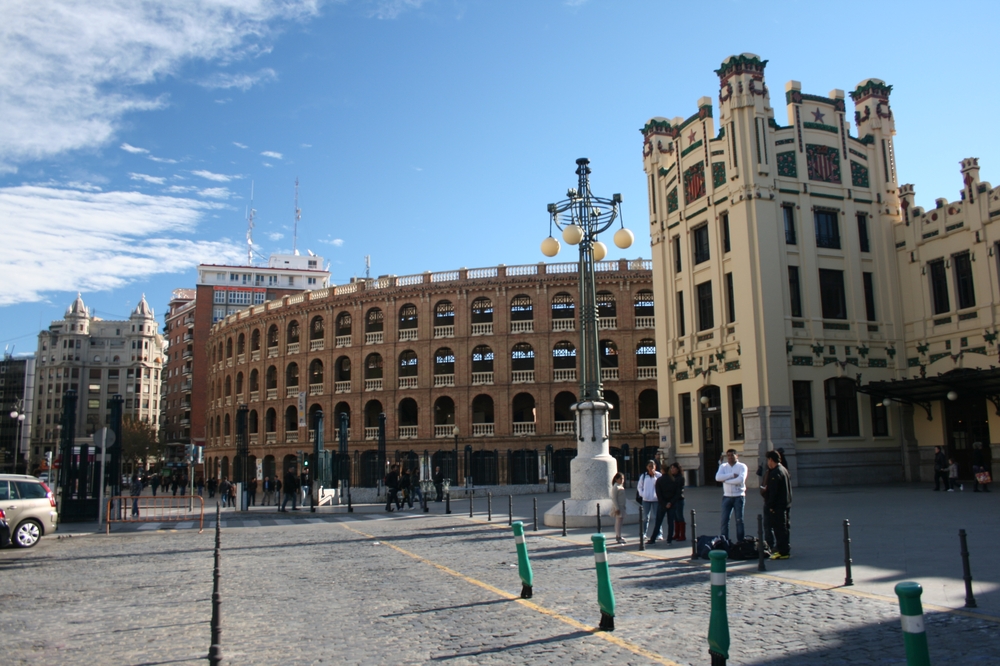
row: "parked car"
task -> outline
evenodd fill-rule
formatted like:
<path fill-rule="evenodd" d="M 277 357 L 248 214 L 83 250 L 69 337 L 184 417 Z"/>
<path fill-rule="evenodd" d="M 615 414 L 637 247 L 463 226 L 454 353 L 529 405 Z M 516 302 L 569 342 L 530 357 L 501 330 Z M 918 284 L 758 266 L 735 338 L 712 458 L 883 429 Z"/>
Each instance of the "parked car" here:
<path fill-rule="evenodd" d="M 0 548 L 7 547 L 10 543 L 10 530 L 9 525 L 6 520 L 5 512 L 0 508 Z"/>
<path fill-rule="evenodd" d="M 33 476 L 8 474 L 0 474 L 0 508 L 5 513 L 10 532 L 11 540 L 14 545 L 25 548 L 34 546 L 43 535 L 53 532 L 57 529 L 58 517 L 55 498 L 46 483 Z"/>

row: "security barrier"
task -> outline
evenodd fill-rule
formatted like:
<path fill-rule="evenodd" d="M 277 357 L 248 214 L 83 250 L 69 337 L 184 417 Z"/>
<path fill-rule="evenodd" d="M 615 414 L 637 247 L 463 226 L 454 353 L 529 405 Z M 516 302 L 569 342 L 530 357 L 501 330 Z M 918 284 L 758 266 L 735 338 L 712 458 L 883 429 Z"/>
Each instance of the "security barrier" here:
<path fill-rule="evenodd" d="M 106 533 L 110 534 L 110 523 L 165 522 L 177 522 L 199 520 L 199 533 L 203 532 L 204 517 L 204 498 L 197 496 L 142 496 L 138 497 L 120 496 L 108 498 L 106 526 Z"/>

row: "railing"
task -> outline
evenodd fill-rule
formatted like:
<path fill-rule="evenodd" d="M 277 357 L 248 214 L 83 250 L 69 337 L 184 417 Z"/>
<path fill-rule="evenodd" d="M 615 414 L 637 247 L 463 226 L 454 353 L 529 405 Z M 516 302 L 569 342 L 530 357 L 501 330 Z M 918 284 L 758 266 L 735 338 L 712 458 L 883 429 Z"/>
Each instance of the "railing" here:
<path fill-rule="evenodd" d="M 454 425 L 450 424 L 444 425 L 434 425 L 434 438 L 443 438 L 452 437 L 454 433 Z"/>
<path fill-rule="evenodd" d="M 552 332 L 571 331 L 575 331 L 575 319 L 552 319 Z"/>
<path fill-rule="evenodd" d="M 467 271 L 467 279 L 480 279 L 497 277 L 498 273 L 498 269 L 495 266 L 490 268 L 485 268 L 471 269 Z"/>
<path fill-rule="evenodd" d="M 512 383 L 534 383 L 535 380 L 534 375 L 534 370 L 529 370 L 527 371 L 512 371 Z"/>
<path fill-rule="evenodd" d="M 658 432 L 657 419 L 639 419 L 639 429 L 645 428 L 651 431 Z"/>
<path fill-rule="evenodd" d="M 275 358 L 279 356 L 279 348 L 276 346 L 272 346 L 267 348 L 267 358 Z"/>
<path fill-rule="evenodd" d="M 383 341 L 383 334 L 382 330 L 377 332 L 370 332 L 365 334 L 365 344 L 381 344 Z"/>
<path fill-rule="evenodd" d="M 298 434 L 298 430 L 291 430 L 285 432 L 285 443 L 297 443 L 299 439 Z"/>
<path fill-rule="evenodd" d="M 275 432 L 269 432 L 265 434 L 265 440 L 266 444 L 274 444 L 277 440 L 277 436 Z"/>
<path fill-rule="evenodd" d="M 351 345 L 351 340 L 352 336 L 349 334 L 347 335 L 341 335 L 335 337 L 335 345 L 337 348 L 348 347 Z"/>
<path fill-rule="evenodd" d="M 619 368 L 601 368 L 601 380 L 604 381 L 619 380 Z"/>
<path fill-rule="evenodd" d="M 259 361 L 261 357 L 261 349 L 251 350 L 251 361 Z"/>
<path fill-rule="evenodd" d="M 513 434 L 518 435 L 534 435 L 536 431 L 534 422 L 515 422 L 513 425 Z"/>
<path fill-rule="evenodd" d="M 399 439 L 416 439 L 418 426 L 399 426 L 398 431 L 398 435 Z"/>
<path fill-rule="evenodd" d="M 189 350 L 186 350 L 182 352 L 182 359 L 189 360 L 193 358 L 193 351 Z"/>
<path fill-rule="evenodd" d="M 533 320 L 526 321 L 510 321 L 510 333 L 533 333 Z"/>
<path fill-rule="evenodd" d="M 575 421 L 554 421 L 555 429 L 555 434 L 569 434 L 575 432 Z"/>
<path fill-rule="evenodd" d="M 346 393 L 351 391 L 351 383 L 350 379 L 345 381 L 339 381 L 335 382 L 335 393 Z"/>
<path fill-rule="evenodd" d="M 408 286 L 412 285 L 421 284 L 424 282 L 423 274 L 417 274 L 419 275 L 414 275 L 399 277 L 396 278 L 396 286 Z"/>
<path fill-rule="evenodd" d="M 190 375 L 194 372 L 190 366 L 184 366 L 182 369 L 182 374 L 186 375 Z"/>
<path fill-rule="evenodd" d="M 434 273 L 431 274 L 431 283 L 459 280 L 459 271 L 453 270 L 454 271 L 449 271 Z"/>
<path fill-rule="evenodd" d="M 577 375 L 575 367 L 574 369 L 554 369 L 553 374 L 553 382 L 576 381 Z"/>
<path fill-rule="evenodd" d="M 338 295 L 343 294 L 355 293 L 358 289 L 358 283 L 350 283 L 334 287 L 334 293 Z"/>
<path fill-rule="evenodd" d="M 637 379 L 657 379 L 657 366 L 639 366 L 637 369 Z"/>
<path fill-rule="evenodd" d="M 378 439 L 379 429 L 378 427 L 364 427 L 364 436 L 365 440 L 374 440 Z"/>
<path fill-rule="evenodd" d="M 398 389 L 404 389 L 417 388 L 418 384 L 418 378 L 415 376 L 411 377 L 398 377 Z"/>
<path fill-rule="evenodd" d="M 652 260 L 637 259 L 632 261 L 628 264 L 630 270 L 652 270 Z"/>
<path fill-rule="evenodd" d="M 288 304 L 296 304 L 304 301 L 305 296 L 302 293 L 291 296 L 288 297 Z"/>
<path fill-rule="evenodd" d="M 471 335 L 493 335 L 493 322 L 486 322 L 484 323 L 471 323 Z"/>
<path fill-rule="evenodd" d="M 411 329 L 400 329 L 398 332 L 398 339 L 400 342 L 407 341 L 413 341 L 418 339 L 418 331 L 415 327 Z"/>
<path fill-rule="evenodd" d="M 308 296 L 310 301 L 319 300 L 325 298 L 330 294 L 331 290 L 330 288 L 324 288 L 326 289 L 316 290 L 309 292 Z"/>
<path fill-rule="evenodd" d="M 613 272 L 619 270 L 619 262 L 616 260 L 595 262 L 594 267 L 595 272 Z"/>
<path fill-rule="evenodd" d="M 579 269 L 578 263 L 574 262 L 572 263 L 568 263 L 546 264 L 546 274 L 553 274 L 576 273 Z"/>
<path fill-rule="evenodd" d="M 110 533 L 111 523 L 148 522 L 164 522 L 199 521 L 199 533 L 202 533 L 204 524 L 204 499 L 199 496 L 169 496 L 165 494 L 158 497 L 129 497 L 121 496 L 108 498 L 106 517 L 106 533 Z"/>
<path fill-rule="evenodd" d="M 473 372 L 471 376 L 471 384 L 476 385 L 493 384 L 493 371 L 488 372 Z"/>
<path fill-rule="evenodd" d="M 258 445 L 259 441 L 259 435 L 255 433 L 248 436 L 249 445 L 254 446 Z"/>
<path fill-rule="evenodd" d="M 434 387 L 453 387 L 455 384 L 454 380 L 455 376 L 454 374 L 447 374 L 443 375 L 434 375 Z"/>
<path fill-rule="evenodd" d="M 324 339 L 315 339 L 310 341 L 310 351 L 320 351 L 324 349 Z"/>
<path fill-rule="evenodd" d="M 257 391 L 251 391 L 249 394 L 250 398 L 250 402 L 258 402 L 260 398 L 260 394 L 259 390 Z"/>
<path fill-rule="evenodd" d="M 235 396 L 235 400 L 236 404 L 243 404 L 247 401 L 245 399 L 245 395 L 241 393 L 240 393 Z"/>
<path fill-rule="evenodd" d="M 365 379 L 365 391 L 382 391 L 382 378 L 377 378 L 375 379 Z"/>
<path fill-rule="evenodd" d="M 484 436 L 494 436 L 494 423 L 478 423 L 473 425 L 473 436 L 481 437 Z"/>
<path fill-rule="evenodd" d="M 295 354 L 299 353 L 300 349 L 300 342 L 294 342 L 286 344 L 286 354 Z"/>
<path fill-rule="evenodd" d="M 232 444 L 232 436 L 230 435 L 226 435 L 223 437 L 223 441 L 224 445 L 228 446 Z"/>
<path fill-rule="evenodd" d="M 322 382 L 317 384 L 309 384 L 309 396 L 323 395 L 323 386 Z"/>
<path fill-rule="evenodd" d="M 180 425 L 190 425 L 191 420 L 189 419 L 191 418 L 181 418 L 179 421 Z"/>
<path fill-rule="evenodd" d="M 445 326 L 435 326 L 433 329 L 433 334 L 434 338 L 454 338 L 454 325 L 447 325 Z"/>
<path fill-rule="evenodd" d="M 185 333 L 182 339 L 185 342 L 189 342 L 193 341 L 193 334 L 191 333 Z M 193 323 L 193 319 L 192 322 L 190 323 Z"/>
<path fill-rule="evenodd" d="M 530 265 L 506 266 L 506 272 L 507 276 L 538 275 L 538 267 L 535 263 Z"/>
<path fill-rule="evenodd" d="M 609 431 L 612 433 L 621 433 L 621 423 L 620 419 L 609 419 Z"/>
<path fill-rule="evenodd" d="M 192 390 L 192 386 L 193 386 L 192 380 L 187 380 L 181 384 L 181 390 L 185 392 L 189 392 Z"/>
<path fill-rule="evenodd" d="M 237 355 L 237 364 L 241 365 L 245 363 L 246 361 L 246 357 L 245 353 L 241 353 Z"/>
<path fill-rule="evenodd" d="M 299 387 L 297 384 L 292 386 L 286 386 L 286 398 L 297 398 L 299 393 Z"/>
<path fill-rule="evenodd" d="M 635 329 L 655 329 L 655 317 L 651 316 L 636 316 L 635 319 Z"/>
<path fill-rule="evenodd" d="M 276 400 L 277 398 L 278 388 L 274 388 L 272 389 L 266 389 L 266 400 Z"/>
<path fill-rule="evenodd" d="M 617 317 L 598 317 L 598 330 L 610 330 L 617 329 Z"/>

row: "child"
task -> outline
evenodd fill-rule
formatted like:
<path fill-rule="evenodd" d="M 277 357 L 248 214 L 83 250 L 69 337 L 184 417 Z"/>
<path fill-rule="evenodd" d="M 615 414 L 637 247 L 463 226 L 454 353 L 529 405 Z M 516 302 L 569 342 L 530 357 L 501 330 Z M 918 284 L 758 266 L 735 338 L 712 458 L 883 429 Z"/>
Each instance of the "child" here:
<path fill-rule="evenodd" d="M 628 542 L 621 536 L 627 503 L 626 494 L 623 486 L 624 480 L 623 474 L 619 472 L 612 478 L 612 503 L 611 514 L 615 519 L 615 536 L 617 544 L 624 545 Z"/>
<path fill-rule="evenodd" d="M 948 492 L 953 492 L 958 485 L 959 487 L 958 478 L 958 467 L 953 458 L 949 458 L 948 461 L 949 465 L 948 469 L 949 477 L 949 483 Z M 964 490 L 964 486 L 960 489 Z"/>

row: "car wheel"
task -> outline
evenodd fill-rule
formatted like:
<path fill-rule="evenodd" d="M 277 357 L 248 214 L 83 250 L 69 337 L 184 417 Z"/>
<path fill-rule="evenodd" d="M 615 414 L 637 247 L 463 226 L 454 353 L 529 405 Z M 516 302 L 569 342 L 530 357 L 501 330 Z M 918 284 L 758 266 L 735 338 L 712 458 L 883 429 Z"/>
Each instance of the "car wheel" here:
<path fill-rule="evenodd" d="M 16 529 L 12 540 L 15 545 L 22 548 L 28 548 L 33 546 L 39 541 L 41 534 L 41 527 L 36 521 L 28 519 L 21 523 Z"/>

